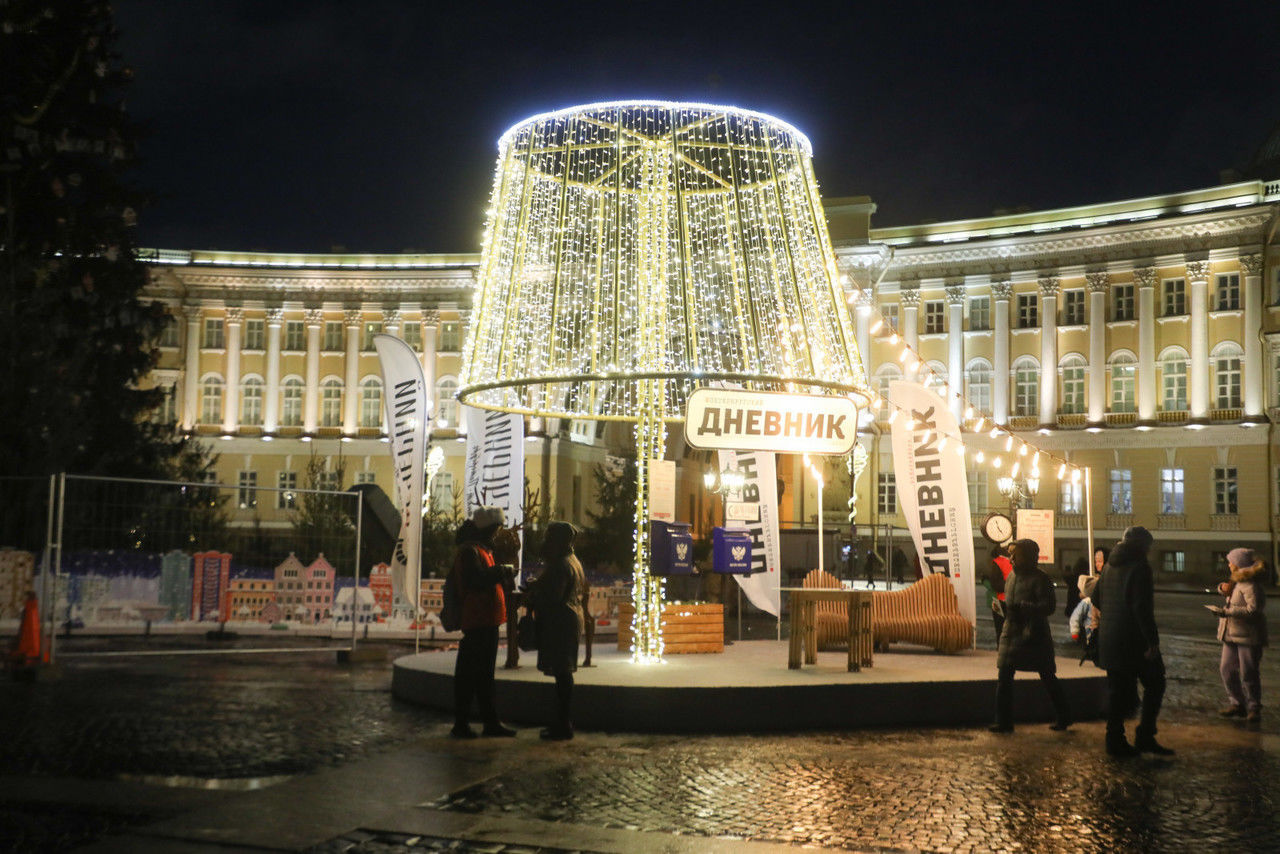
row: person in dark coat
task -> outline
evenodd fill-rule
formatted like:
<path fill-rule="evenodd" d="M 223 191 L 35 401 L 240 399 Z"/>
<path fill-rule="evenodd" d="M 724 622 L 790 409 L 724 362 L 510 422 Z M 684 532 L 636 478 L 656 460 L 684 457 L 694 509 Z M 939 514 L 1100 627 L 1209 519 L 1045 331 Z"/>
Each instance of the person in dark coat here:
<path fill-rule="evenodd" d="M 494 535 L 504 522 L 504 513 L 500 507 L 479 507 L 459 529 L 452 573 L 461 595 L 461 624 L 462 636 L 455 664 L 455 724 L 450 734 L 455 738 L 467 739 L 477 737 L 468 722 L 473 698 L 477 702 L 483 723 L 482 735 L 489 737 L 513 737 L 516 731 L 502 725 L 497 715 L 494 695 L 495 669 L 500 627 L 507 620 L 503 584 L 509 579 L 509 566 L 496 564 L 492 551 Z"/>
<path fill-rule="evenodd" d="M 1165 672 L 1154 614 L 1153 572 L 1147 557 L 1154 538 L 1145 527 L 1135 526 L 1127 529 L 1108 557 L 1107 568 L 1092 591 L 1091 602 L 1099 612 L 1099 666 L 1108 672 L 1108 703 L 1106 751 L 1113 756 L 1132 756 L 1144 752 L 1170 756 L 1174 752 L 1155 741 L 1157 719 L 1166 686 Z M 1127 740 L 1123 723 L 1140 681 L 1143 688 L 1141 718 L 1132 746 Z"/>
<path fill-rule="evenodd" d="M 1064 691 L 1056 676 L 1056 664 L 1049 619 L 1056 609 L 1056 600 L 1052 582 L 1047 574 L 1038 568 L 1039 546 L 1034 540 L 1023 539 L 1015 542 L 1012 551 L 1013 572 L 1005 582 L 1005 622 L 999 639 L 997 659 L 998 673 L 995 723 L 989 728 L 992 732 L 1008 733 L 1013 731 L 1013 679 L 1016 671 L 1030 671 L 1038 673 L 1055 709 L 1054 730 L 1065 730 L 1071 725 L 1071 718 Z"/>
<path fill-rule="evenodd" d="M 571 717 L 571 700 L 577 661 L 579 640 L 583 627 L 584 617 L 582 607 L 583 593 L 586 587 L 583 569 L 572 548 L 576 530 L 569 522 L 555 521 L 548 526 L 542 551 L 546 569 L 530 585 L 529 598 L 534 611 L 537 629 L 537 666 L 540 671 L 555 678 L 557 708 L 556 721 L 541 732 L 541 738 L 549 740 L 567 740 L 573 737 Z"/>

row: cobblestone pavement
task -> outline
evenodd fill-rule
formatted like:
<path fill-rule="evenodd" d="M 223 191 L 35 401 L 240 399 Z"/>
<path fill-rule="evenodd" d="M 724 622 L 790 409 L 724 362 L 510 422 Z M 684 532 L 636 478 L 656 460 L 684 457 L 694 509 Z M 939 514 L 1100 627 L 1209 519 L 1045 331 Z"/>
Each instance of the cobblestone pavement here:
<path fill-rule="evenodd" d="M 336 666 L 330 656 L 282 655 L 68 659 L 60 680 L 0 685 L 0 774 L 112 779 L 124 778 L 241 781 L 323 770 L 402 745 L 473 758 L 487 768 L 482 780 L 423 806 L 435 814 L 462 813 L 705 838 L 755 840 L 863 850 L 990 851 L 1280 851 L 1280 713 L 1267 709 L 1259 729 L 1219 719 L 1218 647 L 1204 637 L 1164 637 L 1170 680 L 1160 738 L 1179 752 L 1173 759 L 1110 760 L 1101 752 L 1102 724 L 1082 723 L 1063 735 L 1030 724 L 1003 738 L 978 729 L 885 730 L 757 736 L 692 737 L 586 733 L 568 744 L 543 744 L 528 730 L 513 742 L 453 742 L 444 737 L 449 723 L 443 715 L 392 701 L 387 664 Z M 65 842 L 77 842 L 149 820 L 147 815 L 0 803 L 0 837 L 50 822 L 66 829 Z M 526 850 L 518 846 L 470 845 L 442 835 L 409 837 L 386 828 L 333 840 L 320 851 Z M 1280 659 L 1265 658 L 1263 680 L 1269 697 L 1280 688 Z M 991 644 L 984 625 L 979 645 Z"/>

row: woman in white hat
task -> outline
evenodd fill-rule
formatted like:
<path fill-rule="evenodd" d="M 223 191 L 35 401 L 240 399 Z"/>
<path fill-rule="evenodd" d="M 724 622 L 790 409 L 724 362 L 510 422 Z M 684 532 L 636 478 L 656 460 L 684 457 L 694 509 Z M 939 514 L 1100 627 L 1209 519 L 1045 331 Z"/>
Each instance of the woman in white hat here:
<path fill-rule="evenodd" d="M 1265 565 L 1251 548 L 1234 548 L 1227 556 L 1231 579 L 1218 585 L 1218 591 L 1227 599 L 1224 606 L 1205 606 L 1219 616 L 1217 637 L 1223 643 L 1220 674 L 1230 702 L 1219 711 L 1223 717 L 1245 716 L 1250 722 L 1259 722 L 1261 701 L 1260 664 L 1263 648 L 1269 643 L 1265 613 Z"/>

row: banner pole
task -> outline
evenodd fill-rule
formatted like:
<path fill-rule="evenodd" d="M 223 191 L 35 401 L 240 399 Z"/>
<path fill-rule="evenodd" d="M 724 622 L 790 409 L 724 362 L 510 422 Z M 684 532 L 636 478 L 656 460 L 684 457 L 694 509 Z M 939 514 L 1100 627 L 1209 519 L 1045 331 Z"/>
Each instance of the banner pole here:
<path fill-rule="evenodd" d="M 357 525 L 355 541 L 355 553 L 354 558 L 352 608 L 352 630 L 351 649 L 354 654 L 357 644 L 356 617 L 358 610 L 359 572 L 362 519 L 364 500 L 364 494 L 360 493 L 357 500 Z"/>
<path fill-rule="evenodd" d="M 1091 490 L 1091 467 L 1085 467 L 1084 472 L 1084 485 L 1085 493 L 1084 498 L 1087 536 L 1089 575 L 1096 575 L 1094 555 L 1094 538 L 1092 518 Z"/>

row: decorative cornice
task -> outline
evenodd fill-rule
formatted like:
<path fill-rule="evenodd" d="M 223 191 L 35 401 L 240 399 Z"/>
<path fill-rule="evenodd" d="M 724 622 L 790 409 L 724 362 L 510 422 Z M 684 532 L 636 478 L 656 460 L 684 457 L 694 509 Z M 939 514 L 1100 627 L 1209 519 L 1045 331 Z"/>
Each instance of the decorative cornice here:
<path fill-rule="evenodd" d="M 1042 297 L 1057 297 L 1060 289 L 1060 284 L 1058 276 L 1043 276 L 1038 279 L 1039 290 Z"/>
<path fill-rule="evenodd" d="M 349 308 L 344 310 L 343 315 L 345 325 L 349 327 L 359 325 L 362 319 L 363 313 L 362 309 L 356 308 Z"/>
<path fill-rule="evenodd" d="M 1135 268 L 1133 272 L 1134 282 L 1141 288 L 1154 288 L 1156 283 L 1157 275 L 1155 268 L 1151 266 L 1140 267 Z"/>
<path fill-rule="evenodd" d="M 998 301 L 1002 300 L 1007 301 L 1011 299 L 1013 290 L 1011 281 L 1007 279 L 1001 279 L 1003 280 L 993 281 L 991 285 L 991 292 L 994 298 Z"/>
<path fill-rule="evenodd" d="M 904 282 L 900 285 L 900 291 L 899 295 L 901 304 L 905 307 L 912 308 L 918 308 L 920 301 L 920 297 L 919 282 L 914 282 L 910 283 Z"/>
<path fill-rule="evenodd" d="M 967 290 L 963 284 L 957 284 L 955 285 L 948 285 L 945 289 L 947 302 L 953 306 L 963 306 L 967 294 Z"/>
<path fill-rule="evenodd" d="M 280 307 L 271 307 L 266 310 L 267 325 L 274 327 L 279 327 L 283 322 L 284 310 Z"/>
<path fill-rule="evenodd" d="M 1104 271 L 1087 272 L 1085 278 L 1090 292 L 1105 292 L 1109 290 L 1111 281 L 1110 273 Z"/>
<path fill-rule="evenodd" d="M 1241 255 L 1239 260 L 1242 269 L 1247 276 L 1261 276 L 1263 269 L 1263 259 L 1261 254 L 1248 254 Z"/>
<path fill-rule="evenodd" d="M 322 325 L 324 316 L 323 310 L 316 308 L 309 308 L 304 310 L 304 317 L 306 325 L 317 327 Z"/>
<path fill-rule="evenodd" d="M 227 306 L 225 310 L 225 317 L 227 325 L 234 324 L 242 324 L 244 320 L 244 309 L 240 306 Z"/>
<path fill-rule="evenodd" d="M 400 327 L 403 323 L 403 316 L 401 310 L 396 307 L 391 309 L 384 309 L 383 314 L 383 319 L 385 327 Z"/>
<path fill-rule="evenodd" d="M 1186 274 L 1189 281 L 1196 282 L 1207 282 L 1209 277 L 1210 265 L 1209 261 L 1206 259 L 1189 260 L 1186 261 Z"/>
<path fill-rule="evenodd" d="M 422 310 L 422 322 L 424 326 L 430 326 L 434 327 L 439 325 L 440 321 L 440 312 L 435 309 Z"/>

